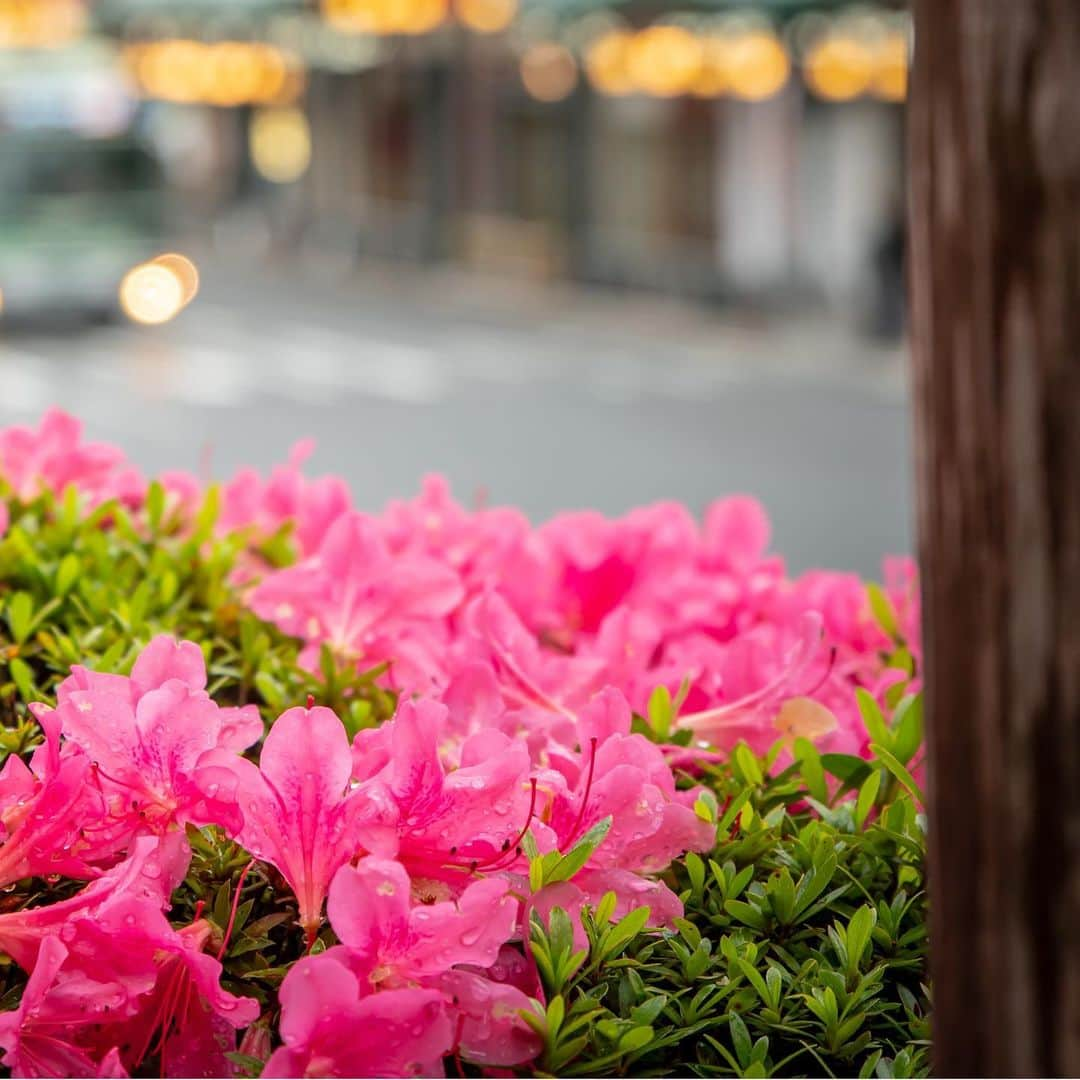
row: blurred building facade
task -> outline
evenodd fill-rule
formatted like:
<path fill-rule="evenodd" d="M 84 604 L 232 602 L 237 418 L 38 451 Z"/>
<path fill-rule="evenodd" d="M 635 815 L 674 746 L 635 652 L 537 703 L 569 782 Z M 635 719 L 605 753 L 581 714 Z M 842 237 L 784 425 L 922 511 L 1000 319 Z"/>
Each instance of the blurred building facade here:
<path fill-rule="evenodd" d="M 99 0 L 82 31 L 111 39 L 141 106 L 139 124 L 162 148 L 198 222 L 252 213 L 264 224 L 274 253 L 329 252 L 344 264 L 368 256 L 458 262 L 497 273 L 635 286 L 722 301 L 823 304 L 873 324 L 888 325 L 902 287 L 903 106 L 910 41 L 905 14 L 887 4 L 856 7 L 828 0 L 689 0 L 667 3 L 631 0 L 233 0 Z M 78 0 L 31 0 L 66 12 Z M 0 29 L 5 17 L 21 0 L 0 0 Z"/>

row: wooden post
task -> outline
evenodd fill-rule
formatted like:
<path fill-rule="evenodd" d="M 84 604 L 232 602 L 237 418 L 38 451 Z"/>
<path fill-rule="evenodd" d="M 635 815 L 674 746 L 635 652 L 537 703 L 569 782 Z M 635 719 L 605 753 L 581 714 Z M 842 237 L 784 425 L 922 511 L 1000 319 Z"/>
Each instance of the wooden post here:
<path fill-rule="evenodd" d="M 1080 4 L 1075 0 L 914 0 L 915 56 L 910 105 L 910 148 L 914 365 L 916 392 L 920 544 L 923 569 L 929 752 L 935 1075 L 1080 1075 Z"/>

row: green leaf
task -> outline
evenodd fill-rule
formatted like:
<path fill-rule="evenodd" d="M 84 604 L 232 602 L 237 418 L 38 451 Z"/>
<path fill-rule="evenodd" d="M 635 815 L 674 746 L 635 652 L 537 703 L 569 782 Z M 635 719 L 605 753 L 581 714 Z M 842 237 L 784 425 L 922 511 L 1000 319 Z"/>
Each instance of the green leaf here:
<path fill-rule="evenodd" d="M 848 755 L 833 753 L 821 754 L 821 762 L 824 769 L 830 774 L 838 778 L 848 787 L 858 787 L 864 781 L 872 766 L 863 759 Z"/>
<path fill-rule="evenodd" d="M 555 859 L 549 865 L 546 861 L 551 855 L 541 857 L 542 873 L 542 882 L 544 886 L 572 879 L 602 842 L 611 828 L 612 818 L 610 814 L 587 831 L 568 853 Z"/>
<path fill-rule="evenodd" d="M 146 494 L 145 505 L 151 533 L 156 535 L 160 526 L 166 503 L 165 491 L 161 483 L 155 480 L 149 484 Z"/>
<path fill-rule="evenodd" d="M 897 760 L 906 765 L 916 754 L 923 742 L 923 696 L 918 694 L 904 700 L 898 708 L 894 717 L 894 735 L 892 749 Z"/>
<path fill-rule="evenodd" d="M 546 1014 L 548 1034 L 553 1038 L 557 1036 L 565 1018 L 566 1012 L 564 998 L 557 993 L 548 1003 Z"/>
<path fill-rule="evenodd" d="M 58 566 L 53 589 L 55 595 L 62 597 L 68 593 L 79 577 L 82 568 L 80 558 L 70 551 L 61 560 Z"/>
<path fill-rule="evenodd" d="M 32 625 L 34 605 L 32 596 L 28 592 L 21 591 L 15 593 L 9 600 L 7 610 L 7 622 L 14 642 L 20 645 L 25 643 L 32 629 Z"/>
<path fill-rule="evenodd" d="M 892 737 L 879 706 L 873 696 L 867 691 L 860 687 L 855 692 L 860 713 L 871 741 L 887 746 L 891 745 Z"/>
<path fill-rule="evenodd" d="M 811 741 L 803 737 L 799 737 L 795 740 L 793 748 L 794 755 L 800 766 L 800 772 L 809 792 L 814 798 L 823 803 L 828 802 L 828 789 L 825 779 L 821 756 Z"/>
<path fill-rule="evenodd" d="M 727 807 L 717 826 L 718 834 L 722 836 L 729 831 L 736 818 L 751 797 L 752 792 L 748 789 L 743 789 L 730 803 Z"/>
<path fill-rule="evenodd" d="M 874 770 L 859 789 L 854 815 L 854 821 L 857 829 L 861 829 L 874 805 L 881 783 L 881 774 L 880 770 Z"/>
<path fill-rule="evenodd" d="M 740 743 L 735 749 L 733 756 L 735 765 L 748 784 L 758 786 L 762 784 L 764 779 L 760 766 L 756 757 L 745 743 Z"/>
<path fill-rule="evenodd" d="M 757 930 L 763 930 L 767 922 L 765 915 L 757 908 L 747 902 L 736 900 L 727 900 L 724 905 L 724 909 L 738 921 Z"/>
<path fill-rule="evenodd" d="M 648 716 L 651 729 L 660 741 L 665 741 L 669 737 L 673 718 L 673 707 L 670 692 L 666 686 L 660 685 L 653 690 L 648 703 Z"/>
<path fill-rule="evenodd" d="M 598 960 L 603 962 L 618 956 L 644 929 L 648 921 L 651 911 L 650 907 L 646 906 L 631 911 L 602 935 L 596 950 Z"/>
<path fill-rule="evenodd" d="M 21 658 L 13 658 L 9 664 L 10 674 L 23 701 L 28 703 L 34 700 L 38 695 L 35 689 L 32 670 Z"/>
<path fill-rule="evenodd" d="M 732 1041 L 739 1063 L 745 1068 L 751 1063 L 752 1051 L 752 1043 L 750 1035 L 744 1020 L 737 1014 L 733 1013 L 729 1019 L 729 1029 Z"/>
<path fill-rule="evenodd" d="M 684 864 L 695 896 L 700 896 L 704 888 L 705 876 L 705 865 L 702 859 L 695 852 L 688 852 L 684 858 Z"/>
<path fill-rule="evenodd" d="M 619 1039 L 618 1046 L 620 1053 L 630 1054 L 643 1048 L 653 1041 L 654 1035 L 652 1026 L 638 1026 L 627 1031 Z"/>
<path fill-rule="evenodd" d="M 873 583 L 867 583 L 867 594 L 870 607 L 875 619 L 881 628 L 890 638 L 895 639 L 899 638 L 898 620 L 892 603 L 880 585 Z"/>
<path fill-rule="evenodd" d="M 915 798 L 920 804 L 925 805 L 926 801 L 924 794 L 909 771 L 887 750 L 879 744 L 871 743 L 870 748 L 880 761 Z"/>
<path fill-rule="evenodd" d="M 870 942 L 871 934 L 877 920 L 876 909 L 869 905 L 862 905 L 852 916 L 847 925 L 846 937 L 848 975 L 854 975 L 858 971 L 865 951 Z"/>

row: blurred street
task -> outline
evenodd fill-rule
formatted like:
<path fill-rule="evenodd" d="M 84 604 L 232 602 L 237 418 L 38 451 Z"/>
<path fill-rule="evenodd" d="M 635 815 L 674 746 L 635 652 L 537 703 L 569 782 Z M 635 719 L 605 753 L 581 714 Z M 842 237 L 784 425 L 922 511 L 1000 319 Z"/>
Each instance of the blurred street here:
<path fill-rule="evenodd" d="M 774 543 L 796 570 L 821 564 L 874 573 L 883 554 L 910 551 L 908 436 L 901 349 L 873 347 L 846 334 L 837 320 L 723 313 L 654 295 L 593 291 L 563 283 L 546 287 L 455 272 L 366 266 L 346 277 L 331 265 L 273 270 L 204 261 L 201 295 L 177 320 L 161 328 L 8 321 L 0 332 L 0 423 L 31 420 L 53 402 L 82 416 L 92 437 L 117 441 L 144 470 L 206 467 L 219 479 L 245 463 L 265 468 L 284 459 L 293 440 L 310 435 L 319 443 L 309 470 L 343 472 L 364 508 L 413 492 L 425 471 L 445 472 L 463 503 L 478 497 L 521 505 L 535 520 L 567 508 L 592 507 L 611 513 L 664 497 L 683 500 L 696 512 L 718 495 L 744 490 L 762 499 L 774 519 Z"/>

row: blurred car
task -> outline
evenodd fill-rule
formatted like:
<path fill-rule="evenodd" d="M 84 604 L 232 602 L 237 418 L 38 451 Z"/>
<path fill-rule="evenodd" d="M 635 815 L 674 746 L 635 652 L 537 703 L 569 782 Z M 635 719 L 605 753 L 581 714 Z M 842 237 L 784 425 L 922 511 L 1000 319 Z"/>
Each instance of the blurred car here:
<path fill-rule="evenodd" d="M 5 132 L 0 160 L 0 287 L 5 315 L 54 313 L 109 319 L 119 312 L 118 290 L 126 272 L 161 250 L 165 233 L 167 200 L 163 173 L 152 151 L 131 137 L 92 137 L 77 132 L 52 131 Z"/>

